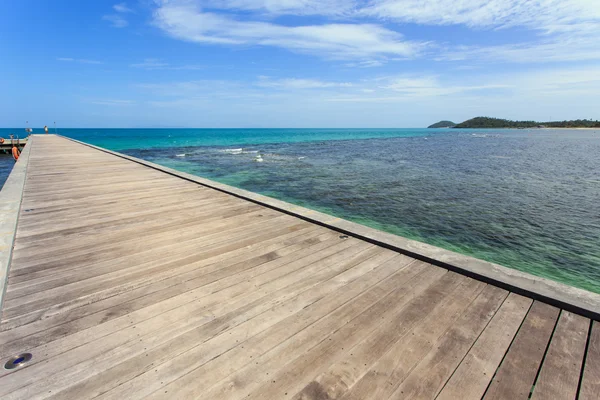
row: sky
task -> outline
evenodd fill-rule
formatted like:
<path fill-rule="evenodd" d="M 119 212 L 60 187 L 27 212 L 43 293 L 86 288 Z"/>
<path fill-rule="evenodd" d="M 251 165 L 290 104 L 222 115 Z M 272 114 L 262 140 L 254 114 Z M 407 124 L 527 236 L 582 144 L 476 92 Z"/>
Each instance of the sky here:
<path fill-rule="evenodd" d="M 477 116 L 545 121 L 584 118 L 600 119 L 600 0 L 129 0 L 124 2 L 101 0 L 0 0 L 0 127 L 44 126 L 83 127 L 424 127 L 444 118 L 458 122 Z"/>

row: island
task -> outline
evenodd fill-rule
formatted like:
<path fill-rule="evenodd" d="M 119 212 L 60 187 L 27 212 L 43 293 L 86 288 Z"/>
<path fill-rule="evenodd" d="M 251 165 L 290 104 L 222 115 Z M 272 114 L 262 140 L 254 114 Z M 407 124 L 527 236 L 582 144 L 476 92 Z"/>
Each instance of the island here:
<path fill-rule="evenodd" d="M 427 127 L 430 128 L 452 128 L 456 125 L 454 122 L 446 120 L 443 120 L 429 126 Z"/>
<path fill-rule="evenodd" d="M 545 122 L 529 121 L 514 121 L 505 119 L 486 117 L 477 117 L 465 121 L 456 125 L 450 121 L 441 121 L 428 127 L 431 128 L 446 128 L 446 127 L 467 129 L 472 128 L 482 129 L 491 128 L 501 129 L 508 128 L 516 129 L 533 128 L 600 128 L 600 121 L 589 119 L 583 119 Z"/>

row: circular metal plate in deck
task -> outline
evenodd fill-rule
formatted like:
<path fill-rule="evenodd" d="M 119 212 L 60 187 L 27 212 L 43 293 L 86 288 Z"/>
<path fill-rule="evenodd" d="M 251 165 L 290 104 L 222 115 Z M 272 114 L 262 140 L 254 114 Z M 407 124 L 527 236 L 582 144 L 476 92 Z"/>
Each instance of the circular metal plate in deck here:
<path fill-rule="evenodd" d="M 8 370 L 18 368 L 24 365 L 33 358 L 31 353 L 23 353 L 12 357 L 5 363 L 4 368 Z"/>

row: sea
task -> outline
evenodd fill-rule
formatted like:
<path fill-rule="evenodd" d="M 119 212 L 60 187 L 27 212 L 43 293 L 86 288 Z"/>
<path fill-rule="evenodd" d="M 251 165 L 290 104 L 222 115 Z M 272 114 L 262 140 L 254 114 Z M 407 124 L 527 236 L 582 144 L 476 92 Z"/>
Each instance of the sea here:
<path fill-rule="evenodd" d="M 541 129 L 519 130 L 399 129 L 60 129 L 60 134 L 200 176 L 337 216 L 378 229 L 592 291 L 600 294 L 600 130 L 563 130 Z M 11 156 L 0 156 L 0 186 L 4 182 L 14 164 Z M 21 133 L 22 129 L 0 129 L 0 137 Z"/>

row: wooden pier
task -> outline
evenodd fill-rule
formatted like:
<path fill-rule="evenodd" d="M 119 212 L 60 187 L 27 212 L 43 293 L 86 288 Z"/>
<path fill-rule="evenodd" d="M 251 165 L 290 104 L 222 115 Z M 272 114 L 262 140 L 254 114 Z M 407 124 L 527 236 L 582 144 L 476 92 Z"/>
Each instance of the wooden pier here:
<path fill-rule="evenodd" d="M 30 353 L 32 358 L 11 369 L 0 368 L 0 399 L 11 399 L 295 399 L 543 399 L 598 399 L 600 395 L 600 323 L 594 320 L 600 311 L 600 296 L 511 271 L 442 250 L 401 241 L 348 222 L 108 152 L 54 135 L 33 135 L 0 197 L 0 210 L 4 217 L 0 280 L 5 284 L 0 329 L 0 354 L 2 365 L 13 356 Z M 460 265 L 488 266 L 491 274 Z M 408 243 L 406 252 L 394 243 Z"/>
<path fill-rule="evenodd" d="M 13 146 L 19 148 L 17 149 L 22 150 L 25 146 L 28 140 L 27 138 L 18 139 L 2 138 L 0 139 L 4 139 L 4 141 L 0 143 L 0 153 L 3 154 L 11 154 Z"/>

